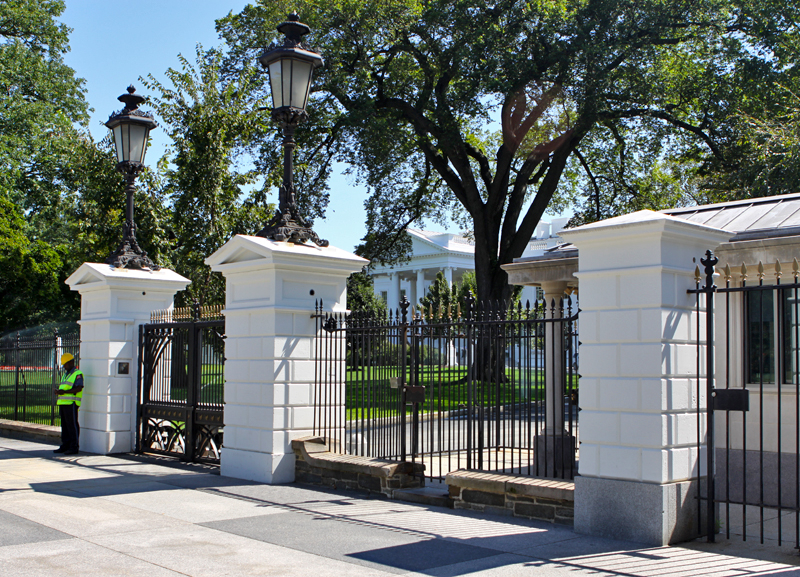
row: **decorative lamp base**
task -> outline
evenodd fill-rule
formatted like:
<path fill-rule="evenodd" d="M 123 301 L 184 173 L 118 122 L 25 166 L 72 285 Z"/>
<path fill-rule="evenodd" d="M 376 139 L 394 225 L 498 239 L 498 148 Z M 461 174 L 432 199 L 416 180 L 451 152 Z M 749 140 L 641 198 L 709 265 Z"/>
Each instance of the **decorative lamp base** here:
<path fill-rule="evenodd" d="M 310 241 L 323 248 L 329 246 L 329 241 L 321 239 L 299 216 L 295 219 L 291 214 L 278 212 L 274 217 L 256 236 L 278 241 L 286 241 L 301 244 Z"/>
<path fill-rule="evenodd" d="M 144 269 L 149 269 L 157 272 L 161 267 L 155 264 L 139 246 L 135 239 L 125 239 L 120 246 L 105 262 L 115 268 L 123 268 L 139 270 Z"/>

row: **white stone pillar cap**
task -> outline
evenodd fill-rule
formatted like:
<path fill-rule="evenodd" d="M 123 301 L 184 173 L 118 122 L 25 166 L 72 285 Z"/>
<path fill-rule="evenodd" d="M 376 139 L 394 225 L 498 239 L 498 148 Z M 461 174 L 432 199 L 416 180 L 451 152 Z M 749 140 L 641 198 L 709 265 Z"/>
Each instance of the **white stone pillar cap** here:
<path fill-rule="evenodd" d="M 311 244 L 297 244 L 284 241 L 280 242 L 260 237 L 237 234 L 204 261 L 213 271 L 226 272 L 242 272 L 272 266 L 279 266 L 283 268 L 296 268 L 300 270 L 307 270 L 309 266 L 317 265 L 324 269 L 356 272 L 361 270 L 370 261 L 335 246 L 321 247 Z"/>
<path fill-rule="evenodd" d="M 561 231 L 558 235 L 579 247 L 584 245 L 622 237 L 633 237 L 660 232 L 677 234 L 682 236 L 688 234 L 699 240 L 704 240 L 716 246 L 722 242 L 729 240 L 734 234 L 733 232 L 701 224 L 662 213 L 649 210 L 643 210 Z"/>
<path fill-rule="evenodd" d="M 80 292 L 109 288 L 126 289 L 138 289 L 145 287 L 149 290 L 159 290 L 175 292 L 185 289 L 191 281 L 171 270 L 163 268 L 157 271 L 117 268 L 104 263 L 87 263 L 82 264 L 76 271 L 65 280 L 72 290 Z"/>

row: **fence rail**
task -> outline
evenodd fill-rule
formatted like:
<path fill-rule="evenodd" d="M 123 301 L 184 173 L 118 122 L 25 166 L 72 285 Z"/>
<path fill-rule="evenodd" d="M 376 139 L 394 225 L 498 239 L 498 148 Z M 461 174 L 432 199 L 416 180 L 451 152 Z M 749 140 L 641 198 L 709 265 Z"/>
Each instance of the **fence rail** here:
<path fill-rule="evenodd" d="M 381 318 L 359 314 L 323 313 L 321 303 L 317 305 L 318 333 L 315 352 L 315 433 L 326 437 L 335 451 L 402 461 L 423 460 L 430 478 L 440 478 L 455 469 L 502 471 L 531 476 L 572 478 L 576 472 L 577 430 L 577 310 L 569 299 L 512 307 L 496 303 L 482 306 L 469 301 L 465 311 L 449 309 L 409 312 L 408 302 Z"/>
<path fill-rule="evenodd" d="M 78 361 L 80 340 L 78 333 L 61 335 L 54 330 L 51 336 L 22 337 L 18 334 L 13 337 L 0 340 L 0 418 L 42 424 L 59 425 L 60 421 L 56 407 L 56 397 L 53 391 L 61 382 L 62 370 L 59 364 L 61 354 L 72 353 Z"/>

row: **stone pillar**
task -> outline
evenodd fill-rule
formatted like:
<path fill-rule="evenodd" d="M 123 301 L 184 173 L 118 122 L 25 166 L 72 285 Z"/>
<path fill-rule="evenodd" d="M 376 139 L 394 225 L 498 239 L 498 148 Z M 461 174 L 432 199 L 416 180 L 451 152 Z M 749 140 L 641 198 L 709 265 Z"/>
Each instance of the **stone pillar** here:
<path fill-rule="evenodd" d="M 135 444 L 138 368 L 138 333 L 140 324 L 149 322 L 151 311 L 172 308 L 175 293 L 186 288 L 190 281 L 170 270 L 149 271 L 114 268 L 107 264 L 84 263 L 65 282 L 81 295 L 81 321 L 80 368 L 85 376 L 85 387 L 79 415 L 81 430 L 80 440 L 81 450 L 93 453 L 106 454 L 132 451 Z"/>
<path fill-rule="evenodd" d="M 313 423 L 314 347 L 316 320 L 312 318 L 316 302 L 321 300 L 325 311 L 345 311 L 346 277 L 362 268 L 369 261 L 337 248 L 279 242 L 259 237 L 236 235 L 205 261 L 213 270 L 222 272 L 226 279 L 226 316 L 225 373 L 224 445 L 221 455 L 221 475 L 268 483 L 285 483 L 294 481 L 295 457 L 290 444 L 293 439 L 312 434 Z"/>
<path fill-rule="evenodd" d="M 451 288 L 453 283 L 453 268 L 451 267 L 445 267 L 444 270 L 445 279 L 447 283 L 448 288 Z"/>
<path fill-rule="evenodd" d="M 544 435 L 537 437 L 536 453 L 539 471 L 544 471 L 551 476 L 562 478 L 571 471 L 575 471 L 575 441 L 565 428 L 565 383 L 566 373 L 565 344 L 563 336 L 563 323 L 559 322 L 546 323 L 545 330 L 544 368 L 545 372 L 545 426 Z M 563 318 L 562 304 L 567 288 L 567 281 L 548 281 L 542 283 L 545 305 L 545 319 L 559 319 Z"/>
<path fill-rule="evenodd" d="M 562 322 L 547 323 L 545 339 L 545 356 L 546 421 L 546 430 L 547 434 L 560 433 L 564 430 L 564 389 L 565 367 L 563 362 L 564 354 L 564 339 L 560 337 L 563 332 Z M 545 312 L 545 319 L 561 319 L 563 315 L 560 307 L 567 288 L 567 281 L 554 281 L 542 283 L 546 307 Z"/>
<path fill-rule="evenodd" d="M 698 454 L 697 421 L 700 417 L 701 435 L 706 423 L 695 394 L 697 361 L 695 296 L 685 291 L 695 288 L 693 259 L 731 237 L 727 232 L 651 211 L 641 211 L 559 233 L 579 248 L 580 312 L 580 439 L 579 472 L 575 480 L 575 530 L 582 533 L 661 545 L 693 538 L 698 534 L 697 473 L 705 474 L 705 456 Z"/>

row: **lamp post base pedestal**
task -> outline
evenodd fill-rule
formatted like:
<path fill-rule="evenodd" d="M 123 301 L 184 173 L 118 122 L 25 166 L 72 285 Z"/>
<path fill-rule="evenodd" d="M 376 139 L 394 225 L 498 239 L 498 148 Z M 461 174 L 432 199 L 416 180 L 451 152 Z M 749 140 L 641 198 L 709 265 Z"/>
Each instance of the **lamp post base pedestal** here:
<path fill-rule="evenodd" d="M 278 213 L 256 236 L 270 239 L 281 242 L 286 241 L 301 244 L 310 241 L 321 247 L 328 247 L 329 241 L 321 239 L 299 216 L 295 219 L 290 213 Z"/>

